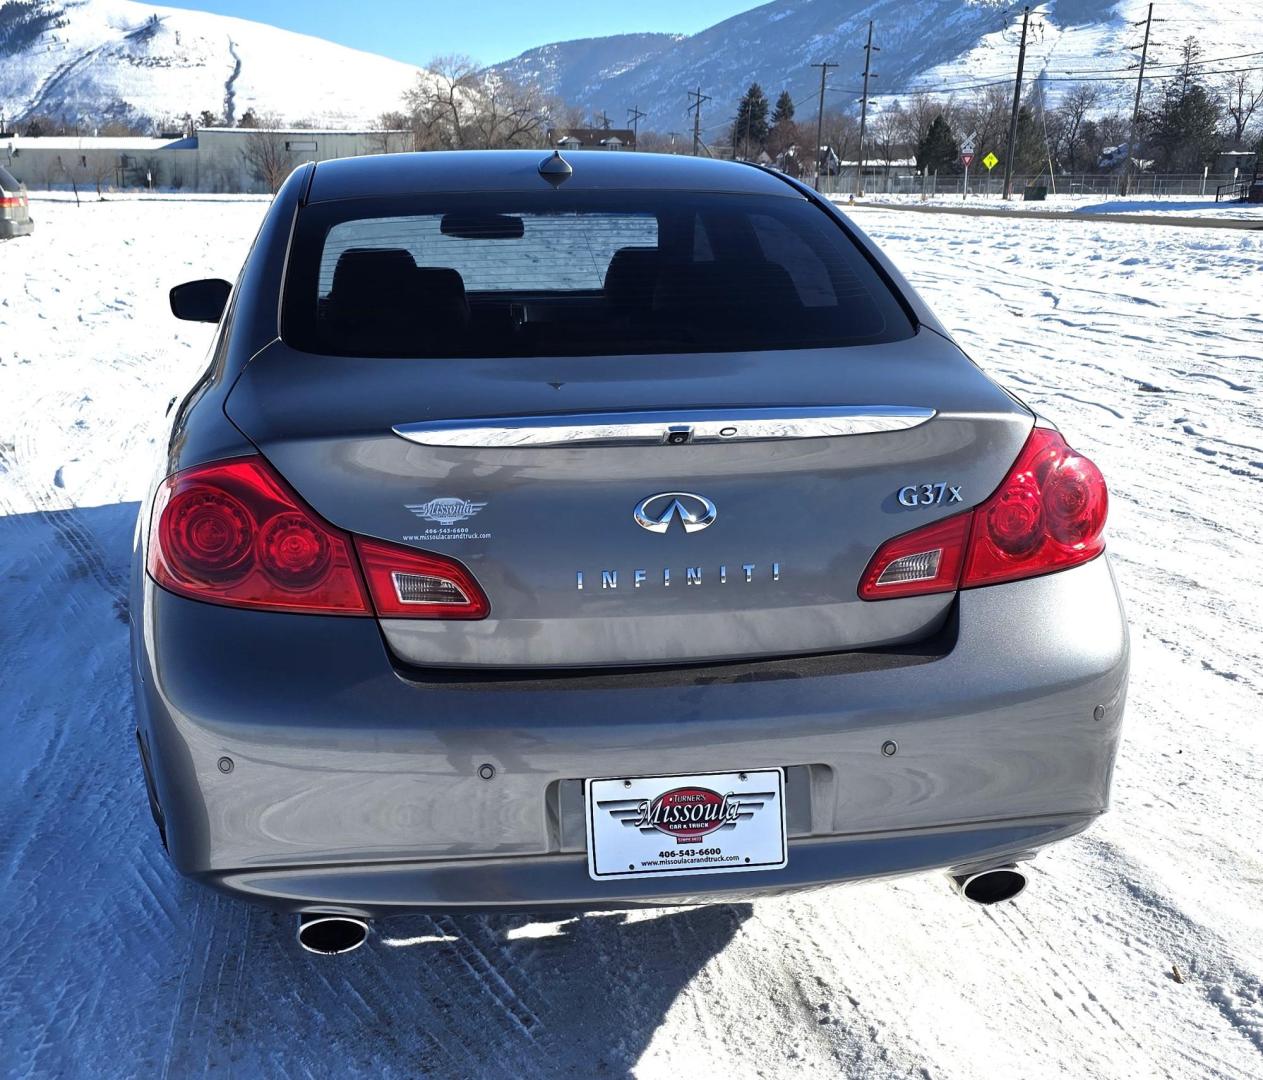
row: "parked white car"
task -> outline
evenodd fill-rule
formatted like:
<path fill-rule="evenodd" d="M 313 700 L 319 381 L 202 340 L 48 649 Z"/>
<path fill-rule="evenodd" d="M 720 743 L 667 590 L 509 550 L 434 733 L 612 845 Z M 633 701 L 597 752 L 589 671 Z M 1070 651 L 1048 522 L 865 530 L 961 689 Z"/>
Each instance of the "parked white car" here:
<path fill-rule="evenodd" d="M 25 186 L 17 181 L 4 169 L 0 167 L 0 239 L 4 239 L 31 234 L 35 227 L 29 213 L 29 202 Z"/>

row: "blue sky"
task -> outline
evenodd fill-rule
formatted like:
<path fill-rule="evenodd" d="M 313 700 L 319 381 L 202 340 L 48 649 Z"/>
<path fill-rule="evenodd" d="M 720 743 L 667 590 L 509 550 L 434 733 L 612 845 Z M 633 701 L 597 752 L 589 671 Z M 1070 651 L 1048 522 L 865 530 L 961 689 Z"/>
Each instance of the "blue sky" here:
<path fill-rule="evenodd" d="M 240 0 L 162 0 L 165 6 L 208 11 L 257 20 L 420 65 L 439 54 L 462 53 L 488 63 L 507 59 L 531 47 L 555 41 L 635 31 L 695 32 L 738 12 L 757 6 L 758 0 L 695 0 L 687 6 L 675 0 L 636 0 L 632 3 L 614 3 L 609 0 L 462 0 L 411 2 L 404 0 L 371 0 L 359 3 L 330 0 L 291 0 L 275 3 Z"/>

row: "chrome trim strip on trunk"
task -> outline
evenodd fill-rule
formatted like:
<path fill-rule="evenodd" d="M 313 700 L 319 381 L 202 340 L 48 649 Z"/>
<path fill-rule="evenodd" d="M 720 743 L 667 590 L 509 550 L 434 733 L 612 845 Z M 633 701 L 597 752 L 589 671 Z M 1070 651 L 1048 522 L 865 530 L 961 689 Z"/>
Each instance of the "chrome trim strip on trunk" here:
<path fill-rule="evenodd" d="M 603 445 L 672 445 L 782 439 L 827 438 L 903 430 L 919 426 L 936 416 L 935 409 L 910 406 L 880 405 L 785 407 L 668 410 L 440 420 L 394 425 L 393 432 L 420 445 L 471 448 L 557 447 Z"/>

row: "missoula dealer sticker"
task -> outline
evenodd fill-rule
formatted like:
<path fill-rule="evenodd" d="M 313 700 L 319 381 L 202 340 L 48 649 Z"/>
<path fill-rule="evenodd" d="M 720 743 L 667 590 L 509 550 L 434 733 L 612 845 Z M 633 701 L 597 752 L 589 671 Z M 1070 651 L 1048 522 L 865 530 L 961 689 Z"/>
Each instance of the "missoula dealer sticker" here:
<path fill-rule="evenodd" d="M 785 867 L 787 859 L 782 770 L 776 769 L 746 772 L 700 774 L 670 777 L 598 779 L 585 781 L 589 874 L 596 880 L 621 878 L 738 872 Z"/>

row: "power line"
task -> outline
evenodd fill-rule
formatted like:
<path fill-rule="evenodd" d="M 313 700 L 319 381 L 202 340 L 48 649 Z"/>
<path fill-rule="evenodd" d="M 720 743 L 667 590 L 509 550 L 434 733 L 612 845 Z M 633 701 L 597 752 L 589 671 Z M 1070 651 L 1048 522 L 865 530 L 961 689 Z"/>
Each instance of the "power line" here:
<path fill-rule="evenodd" d="M 915 93 L 952 93 L 969 90 L 1011 85 L 1010 77 L 964 84 L 924 85 L 911 85 L 903 92 L 893 91 L 873 95 L 882 98 L 900 97 Z M 1114 76 L 1106 78 L 1062 78 L 1045 76 L 1041 74 L 1030 80 L 1047 83 L 1070 83 L 1099 82 L 1133 83 L 1133 76 Z M 1259 72 L 1263 70 L 1263 65 L 1258 65 L 1197 73 L 1198 77 L 1212 77 L 1220 75 Z M 1146 72 L 1146 81 L 1166 80 L 1182 78 L 1182 72 L 1155 75 Z M 858 90 L 837 90 L 838 93 L 857 95 L 862 92 Z"/>

